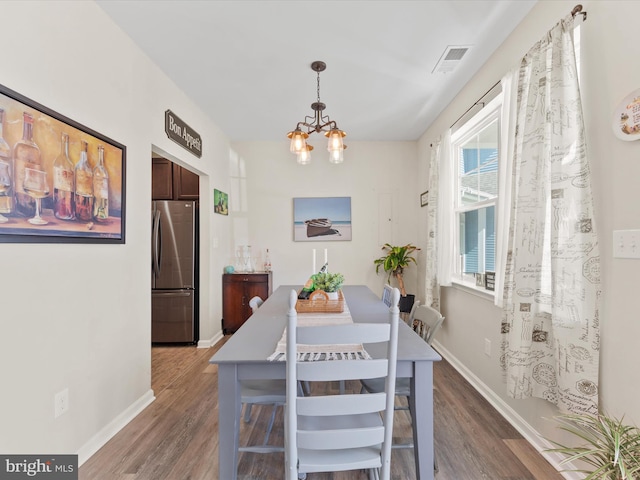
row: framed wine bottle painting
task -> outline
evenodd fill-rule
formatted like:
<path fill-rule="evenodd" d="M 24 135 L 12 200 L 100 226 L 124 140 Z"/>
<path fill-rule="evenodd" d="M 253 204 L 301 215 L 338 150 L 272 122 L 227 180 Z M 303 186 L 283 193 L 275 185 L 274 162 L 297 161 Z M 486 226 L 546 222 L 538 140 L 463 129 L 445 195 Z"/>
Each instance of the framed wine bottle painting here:
<path fill-rule="evenodd" d="M 126 147 L 0 84 L 0 243 L 125 243 L 125 179 Z"/>

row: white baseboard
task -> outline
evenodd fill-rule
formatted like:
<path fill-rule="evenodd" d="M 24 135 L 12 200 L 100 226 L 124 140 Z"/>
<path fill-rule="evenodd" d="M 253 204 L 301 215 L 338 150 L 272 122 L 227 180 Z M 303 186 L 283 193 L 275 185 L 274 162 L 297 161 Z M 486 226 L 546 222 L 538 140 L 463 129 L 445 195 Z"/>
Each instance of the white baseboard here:
<path fill-rule="evenodd" d="M 132 420 L 150 404 L 155 400 L 154 392 L 150 389 L 141 397 L 137 400 L 111 422 L 95 435 L 84 445 L 78 450 L 78 466 L 80 466 L 103 446 L 117 433 Z"/>
<path fill-rule="evenodd" d="M 198 345 L 197 343 L 197 348 L 209 348 L 215 345 L 218 341 L 222 339 L 223 337 L 222 331 L 220 331 L 210 339 L 208 340 L 199 340 Z"/>
<path fill-rule="evenodd" d="M 560 466 L 560 462 L 564 459 L 561 455 L 547 452 L 545 450 L 553 446 L 542 438 L 540 434 L 501 398 L 485 384 L 449 351 L 436 340 L 433 343 L 433 348 L 444 358 L 511 424 L 564 478 L 570 480 L 581 480 L 583 477 L 574 472 L 567 472 L 562 470 L 570 470 L 576 467 L 566 463 Z"/>

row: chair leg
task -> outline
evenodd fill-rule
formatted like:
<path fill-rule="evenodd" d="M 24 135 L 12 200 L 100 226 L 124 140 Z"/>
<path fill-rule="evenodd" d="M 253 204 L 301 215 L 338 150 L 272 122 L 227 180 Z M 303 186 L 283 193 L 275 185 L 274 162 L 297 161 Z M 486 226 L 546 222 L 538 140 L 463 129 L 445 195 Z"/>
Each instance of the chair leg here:
<path fill-rule="evenodd" d="M 269 422 L 265 435 L 264 441 L 264 445 L 267 445 L 273 426 L 278 405 L 279 404 L 274 404 L 273 407 Z"/>
<path fill-rule="evenodd" d="M 299 381 L 298 384 L 298 395 L 301 396 L 309 396 L 311 395 L 311 391 L 310 382 L 306 381 Z"/>
<path fill-rule="evenodd" d="M 245 404 L 244 419 L 245 423 L 249 423 L 250 421 L 251 414 L 252 404 Z"/>

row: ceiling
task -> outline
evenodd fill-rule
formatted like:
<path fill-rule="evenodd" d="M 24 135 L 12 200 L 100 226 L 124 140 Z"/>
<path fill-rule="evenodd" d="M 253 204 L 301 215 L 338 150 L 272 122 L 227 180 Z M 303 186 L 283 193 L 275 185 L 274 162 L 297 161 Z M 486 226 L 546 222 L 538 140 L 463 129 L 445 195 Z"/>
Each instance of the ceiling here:
<path fill-rule="evenodd" d="M 325 113 L 348 133 L 345 141 L 396 141 L 417 140 L 421 135 L 529 11 L 537 0 L 437 0 L 385 1 L 343 0 L 339 1 L 273 0 L 97 0 L 98 4 L 133 40 L 212 120 L 233 141 L 285 141 L 286 134 L 313 112 L 310 105 L 317 100 L 316 74 L 309 66 L 314 60 L 323 60 L 328 66 L 320 75 L 320 97 L 326 108 Z M 451 46 L 471 47 L 450 73 L 433 73 L 445 50 Z"/>

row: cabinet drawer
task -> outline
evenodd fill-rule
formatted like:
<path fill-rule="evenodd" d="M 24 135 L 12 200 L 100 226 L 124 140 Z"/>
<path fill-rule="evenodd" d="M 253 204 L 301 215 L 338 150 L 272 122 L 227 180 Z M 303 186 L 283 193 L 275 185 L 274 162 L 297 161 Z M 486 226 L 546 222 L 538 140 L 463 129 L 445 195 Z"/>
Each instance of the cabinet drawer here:
<path fill-rule="evenodd" d="M 249 273 L 245 274 L 239 273 L 235 273 L 233 274 L 224 274 L 224 281 L 234 283 L 263 283 L 268 282 L 268 274 L 254 273 Z"/>

